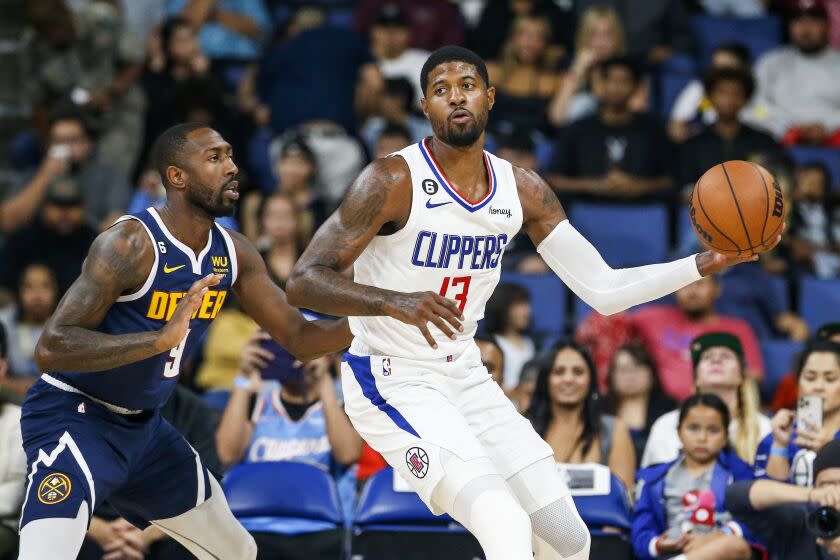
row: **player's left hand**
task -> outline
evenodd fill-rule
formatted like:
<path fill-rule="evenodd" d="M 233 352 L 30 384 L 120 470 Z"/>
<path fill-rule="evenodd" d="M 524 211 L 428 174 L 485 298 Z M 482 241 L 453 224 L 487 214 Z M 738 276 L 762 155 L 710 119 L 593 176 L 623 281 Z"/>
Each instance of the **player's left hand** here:
<path fill-rule="evenodd" d="M 759 257 L 758 253 L 752 253 L 740 255 L 726 255 L 709 250 L 697 255 L 697 265 L 701 276 L 708 276 L 719 272 L 729 267 L 746 262 L 753 262 L 757 261 Z M 782 230 L 773 242 L 763 248 L 759 252 L 769 251 L 776 247 L 781 241 L 782 235 L 786 228 L 786 224 L 783 224 Z"/>

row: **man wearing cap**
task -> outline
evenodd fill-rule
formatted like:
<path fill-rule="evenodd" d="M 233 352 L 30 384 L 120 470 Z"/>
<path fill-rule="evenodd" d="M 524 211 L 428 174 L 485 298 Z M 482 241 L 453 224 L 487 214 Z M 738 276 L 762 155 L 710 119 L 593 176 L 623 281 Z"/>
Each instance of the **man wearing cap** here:
<path fill-rule="evenodd" d="M 834 440 L 823 447 L 814 460 L 815 487 L 809 488 L 768 480 L 736 482 L 727 489 L 725 507 L 730 513 L 748 526 L 752 532 L 766 544 L 772 560 L 820 560 L 840 557 L 840 538 L 829 540 L 817 538 L 809 532 L 807 518 L 809 511 L 818 506 L 840 507 L 840 440 Z"/>
<path fill-rule="evenodd" d="M 792 16 L 789 25 L 790 45 L 780 47 L 763 56 L 756 64 L 757 90 L 753 111 L 747 116 L 755 124 L 768 129 L 786 145 L 801 144 L 840 146 L 840 91 L 836 86 L 837 71 L 840 66 L 840 52 L 829 47 L 830 24 L 824 0 L 789 0 L 788 7 Z"/>
<path fill-rule="evenodd" d="M 695 392 L 716 394 L 730 409 L 729 442 L 743 460 L 751 464 L 759 440 L 772 432 L 769 418 L 759 413 L 757 396 L 744 384 L 745 378 L 744 353 L 740 338 L 725 332 L 711 332 L 694 338 L 690 346 Z M 674 410 L 662 416 L 653 423 L 641 462 L 642 467 L 674 460 L 678 456 L 681 446 L 677 431 L 680 410 Z"/>
<path fill-rule="evenodd" d="M 56 274 L 60 295 L 64 292 L 80 273 L 82 264 L 90 246 L 97 234 L 84 221 L 84 200 L 78 180 L 71 176 L 65 175 L 52 180 L 47 187 L 44 201 L 39 218 L 31 224 L 8 237 L 0 253 L 0 289 L 10 293 L 16 288 L 20 275 L 26 266 L 34 262 L 41 262 L 49 266 Z"/>

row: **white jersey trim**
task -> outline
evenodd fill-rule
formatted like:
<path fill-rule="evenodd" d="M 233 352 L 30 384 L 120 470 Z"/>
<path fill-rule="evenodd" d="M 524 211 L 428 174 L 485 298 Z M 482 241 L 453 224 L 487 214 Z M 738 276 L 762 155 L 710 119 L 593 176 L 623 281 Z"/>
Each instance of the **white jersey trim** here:
<path fill-rule="evenodd" d="M 134 301 L 144 296 L 151 287 L 156 277 L 159 264 L 159 252 L 154 235 L 142 220 L 134 216 L 128 215 L 124 215 L 115 221 L 113 225 L 130 220 L 136 220 L 142 225 L 151 239 L 154 252 L 154 262 L 145 282 L 137 292 L 121 296 L 117 298 L 116 302 L 125 302 Z"/>
<path fill-rule="evenodd" d="M 231 288 L 236 281 L 238 274 L 238 266 L 236 250 L 232 238 L 225 228 L 214 222 L 215 225 L 221 233 L 228 251 L 229 256 L 231 260 Z"/>
<path fill-rule="evenodd" d="M 193 250 L 177 239 L 167 228 L 155 208 L 151 207 L 147 210 L 155 220 L 162 231 L 169 241 L 186 255 L 190 261 L 193 273 L 199 275 L 201 274 L 201 264 L 212 246 L 212 228 L 208 233 L 208 240 L 206 245 L 202 251 L 196 256 Z"/>

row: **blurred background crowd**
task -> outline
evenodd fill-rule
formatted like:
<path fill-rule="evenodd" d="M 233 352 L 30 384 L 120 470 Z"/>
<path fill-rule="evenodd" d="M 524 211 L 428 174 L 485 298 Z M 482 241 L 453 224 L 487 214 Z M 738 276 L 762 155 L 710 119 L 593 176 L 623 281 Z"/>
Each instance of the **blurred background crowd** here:
<path fill-rule="evenodd" d="M 14 557 L 15 527 L 26 476 L 20 443 L 18 404 L 39 374 L 33 360 L 34 345 L 60 298 L 78 274 L 92 239 L 122 214 L 165 203 L 162 181 L 148 160 L 150 144 L 170 124 L 205 121 L 233 144 L 243 196 L 235 216 L 221 221 L 256 242 L 275 281 L 283 287 L 299 255 L 364 165 L 432 134 L 420 107 L 419 71 L 431 51 L 448 43 L 468 46 L 484 58 L 497 93 L 488 127 L 487 150 L 545 176 L 576 225 L 614 267 L 637 266 L 700 251 L 685 205 L 693 185 L 712 165 L 736 158 L 760 163 L 775 175 L 789 203 L 783 243 L 757 261 L 697 282 L 664 299 L 607 318 L 592 312 L 553 276 L 524 235 L 515 238 L 503 260 L 502 282 L 491 301 L 480 330 L 483 360 L 506 394 L 553 447 L 559 464 L 603 464 L 630 494 L 639 481 L 651 481 L 627 501 L 627 523 L 592 521 L 589 526 L 625 541 L 628 555 L 703 558 L 703 546 L 721 546 L 716 558 L 794 557 L 737 525 L 722 524 L 704 541 L 680 542 L 683 491 L 712 485 L 720 467 L 732 478 L 769 478 L 815 486 L 814 458 L 840 429 L 840 213 L 840 0 L 0 0 L 0 364 L 0 558 Z M 181 385 L 164 411 L 219 476 L 246 465 L 295 461 L 321 465 L 337 488 L 343 525 L 358 516 L 359 493 L 386 465 L 357 435 L 343 411 L 336 376 L 341 355 L 298 365 L 229 300 L 209 331 L 199 357 L 182 367 Z M 160 532 L 135 530 L 106 506 L 95 514 L 82 558 L 180 558 L 185 552 Z M 268 559 L 327 557 L 320 529 L 280 523 L 281 514 L 242 514 Z M 705 423 L 725 427 L 711 459 L 692 458 L 688 427 Z M 820 396 L 821 426 L 804 426 L 792 412 L 799 396 Z"/>

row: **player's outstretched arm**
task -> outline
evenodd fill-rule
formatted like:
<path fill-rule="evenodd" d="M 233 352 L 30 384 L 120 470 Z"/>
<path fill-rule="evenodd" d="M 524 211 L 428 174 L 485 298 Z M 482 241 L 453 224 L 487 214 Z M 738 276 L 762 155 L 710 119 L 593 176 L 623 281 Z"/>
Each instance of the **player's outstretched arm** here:
<path fill-rule="evenodd" d="M 244 311 L 249 315 L 281 345 L 301 361 L 307 361 L 332 352 L 338 351 L 349 346 L 352 338 L 346 319 L 311 321 L 306 320 L 299 310 L 289 304 L 285 294 L 270 278 L 263 260 L 257 250 L 245 236 L 237 232 L 229 231 L 234 242 L 239 270 L 234 289 Z"/>
<path fill-rule="evenodd" d="M 455 338 L 454 331 L 461 329 L 461 313 L 456 303 L 433 292 L 404 293 L 356 283 L 341 274 L 350 267 L 377 234 L 399 230 L 406 223 L 411 207 L 411 179 L 407 164 L 401 157 L 389 157 L 373 161 L 349 188 L 339 209 L 321 226 L 294 268 L 286 286 L 290 302 L 298 306 L 338 316 L 378 316 L 387 315 L 418 327 L 432 347 L 437 347 L 427 325 L 432 322 L 448 337 Z"/>
<path fill-rule="evenodd" d="M 594 309 L 603 314 L 608 315 L 648 301 L 660 298 L 704 276 L 712 274 L 737 263 L 756 259 L 756 256 L 729 257 L 709 251 L 671 262 L 624 269 L 612 269 L 603 259 L 595 248 L 570 224 L 560 203 L 553 191 L 535 172 L 519 168 L 513 168 L 524 215 L 524 227 L 543 259 L 571 290 Z"/>
<path fill-rule="evenodd" d="M 177 346 L 185 335 L 191 315 L 198 307 L 207 288 L 218 283 L 219 278 L 211 275 L 196 282 L 179 304 L 170 321 L 161 330 L 118 335 L 105 334 L 96 330 L 108 310 L 121 294 L 134 292 L 143 285 L 154 263 L 154 248 L 141 224 L 133 220 L 118 224 L 99 235 L 92 245 L 79 277 L 60 301 L 55 312 L 47 324 L 35 350 L 35 361 L 42 372 L 63 370 L 88 372 L 106 370 L 148 358 Z"/>

